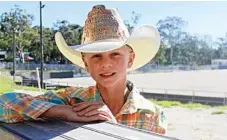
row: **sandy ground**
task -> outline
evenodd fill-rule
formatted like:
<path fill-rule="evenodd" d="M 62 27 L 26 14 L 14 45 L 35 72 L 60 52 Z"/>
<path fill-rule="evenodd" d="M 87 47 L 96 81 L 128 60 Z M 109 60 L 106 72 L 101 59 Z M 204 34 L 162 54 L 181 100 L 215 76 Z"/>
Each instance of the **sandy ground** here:
<path fill-rule="evenodd" d="M 184 140 L 227 140 L 227 110 L 224 110 L 225 114 L 220 114 L 212 115 L 213 110 L 214 111 L 215 111 L 219 110 L 214 108 L 208 109 L 191 109 L 178 107 L 175 107 L 171 108 L 165 108 L 165 109 L 168 119 L 169 124 L 168 127 L 167 135 L 170 136 Z"/>
<path fill-rule="evenodd" d="M 134 82 L 138 87 L 152 88 L 157 89 L 161 88 L 168 89 L 177 89 L 190 90 L 211 91 L 227 91 L 227 88 L 225 80 L 227 76 L 227 70 L 201 70 L 199 71 L 177 71 L 165 73 L 157 73 L 137 74 L 130 74 L 128 78 Z"/>

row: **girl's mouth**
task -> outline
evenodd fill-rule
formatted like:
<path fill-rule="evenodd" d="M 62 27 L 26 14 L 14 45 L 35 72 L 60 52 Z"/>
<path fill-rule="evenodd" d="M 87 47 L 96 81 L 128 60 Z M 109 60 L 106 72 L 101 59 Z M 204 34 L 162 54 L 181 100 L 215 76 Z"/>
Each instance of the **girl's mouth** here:
<path fill-rule="evenodd" d="M 112 72 L 107 72 L 109 73 L 103 73 L 99 75 L 105 78 L 111 77 L 112 76 L 116 74 L 116 72 L 110 73 Z"/>

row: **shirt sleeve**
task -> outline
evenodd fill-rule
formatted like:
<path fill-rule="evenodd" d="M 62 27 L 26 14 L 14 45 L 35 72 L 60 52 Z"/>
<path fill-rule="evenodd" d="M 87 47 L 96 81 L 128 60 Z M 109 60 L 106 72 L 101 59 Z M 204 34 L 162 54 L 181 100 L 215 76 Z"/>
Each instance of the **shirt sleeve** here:
<path fill-rule="evenodd" d="M 44 94 L 34 97 L 30 95 L 26 94 L 12 92 L 6 93 L 0 96 L 0 121 L 3 122 L 12 123 L 21 121 L 26 120 L 36 119 L 43 113 L 53 106 L 59 104 L 61 104 L 70 105 L 71 99 L 71 94 L 75 93 L 76 92 L 76 88 L 67 88 L 67 89 L 61 92 L 56 93 L 56 94 L 50 91 L 49 91 Z"/>
<path fill-rule="evenodd" d="M 71 88 L 66 88 L 65 90 L 60 92 L 54 93 L 51 91 L 46 92 L 46 93 L 35 97 L 35 99 L 43 101 L 45 101 L 57 104 L 63 104 L 68 105 L 72 104 L 70 103 L 72 95 L 72 94 L 76 94 L 76 92 L 81 88 L 69 87 Z"/>

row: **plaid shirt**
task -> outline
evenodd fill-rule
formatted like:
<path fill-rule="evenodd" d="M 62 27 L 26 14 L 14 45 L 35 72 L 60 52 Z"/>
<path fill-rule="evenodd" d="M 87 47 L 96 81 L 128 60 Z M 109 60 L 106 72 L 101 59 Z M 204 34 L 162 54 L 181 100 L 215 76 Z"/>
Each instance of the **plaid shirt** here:
<path fill-rule="evenodd" d="M 27 120 L 37 119 L 40 115 L 53 106 L 57 104 L 61 104 L 70 105 L 71 98 L 76 98 L 76 102 L 80 102 L 83 101 L 87 102 L 102 101 L 102 99 L 99 92 L 95 86 L 93 86 L 86 88 L 74 88 L 76 87 L 67 88 L 65 91 L 54 94 L 53 92 L 49 91 L 42 95 L 34 97 L 30 95 L 12 92 L 6 93 L 0 96 L 0 121 L 3 122 L 12 123 Z M 165 134 L 167 129 L 167 120 L 165 115 L 162 109 L 158 106 L 144 98 L 134 86 L 130 91 L 130 92 L 125 103 L 118 114 L 115 115 L 116 120 L 121 124 L 151 131 L 158 133 Z"/>

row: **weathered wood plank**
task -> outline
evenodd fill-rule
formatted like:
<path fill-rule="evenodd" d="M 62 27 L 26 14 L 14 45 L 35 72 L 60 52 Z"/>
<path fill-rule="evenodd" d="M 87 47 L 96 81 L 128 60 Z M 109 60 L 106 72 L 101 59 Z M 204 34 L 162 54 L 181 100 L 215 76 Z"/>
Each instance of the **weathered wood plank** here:
<path fill-rule="evenodd" d="M 55 120 L 46 120 L 28 121 L 19 123 L 9 124 L 4 123 L 0 123 L 0 128 L 9 132 L 16 137 L 27 140 L 45 140 L 49 139 L 54 140 L 88 140 L 92 139 L 103 140 L 136 140 L 140 139 L 145 140 L 151 139 L 160 140 L 177 140 L 174 138 L 172 138 L 155 134 L 150 132 L 125 126 L 123 125 L 114 124 L 106 122 L 86 123 L 79 123 L 63 121 L 58 119 L 53 119 Z M 9 133 L 7 134 L 10 135 Z M 19 139 L 14 139 L 17 140 Z"/>
<path fill-rule="evenodd" d="M 20 140 L 20 138 L 14 135 L 13 135 L 7 131 L 0 128 L 0 139 L 3 140 Z"/>
<path fill-rule="evenodd" d="M 39 140 L 43 140 L 51 138 L 55 136 L 55 134 L 51 132 L 45 130 L 39 129 L 35 127 L 28 125 L 24 123 L 17 123 L 11 124 L 1 123 L 0 126 L 3 130 L 6 130 L 15 136 L 16 136 L 21 139 L 29 140 L 33 140 L 35 139 Z"/>

